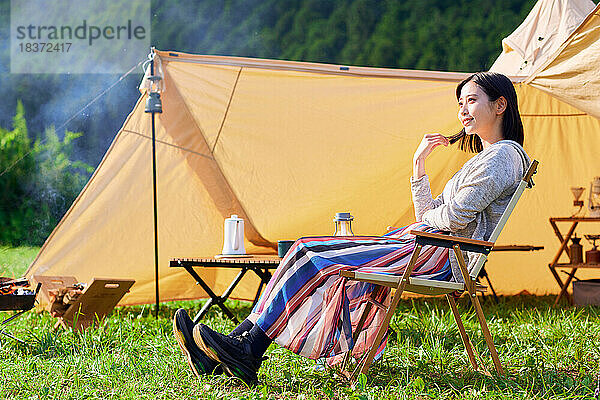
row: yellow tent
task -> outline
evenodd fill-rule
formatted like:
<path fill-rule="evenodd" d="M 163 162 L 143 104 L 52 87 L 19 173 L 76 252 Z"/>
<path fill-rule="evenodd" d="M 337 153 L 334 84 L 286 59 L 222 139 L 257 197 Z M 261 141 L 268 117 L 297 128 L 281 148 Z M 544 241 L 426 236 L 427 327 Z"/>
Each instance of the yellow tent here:
<path fill-rule="evenodd" d="M 184 271 L 168 269 L 170 258 L 211 256 L 221 252 L 224 218 L 236 213 L 245 219 L 248 253 L 272 253 L 277 240 L 333 233 L 333 214 L 348 210 L 355 216 L 354 231 L 358 234 L 382 234 L 388 225 L 404 225 L 414 220 L 409 188 L 412 154 L 425 132 L 456 133 L 460 127 L 456 115 L 455 85 L 468 74 L 384 69 L 217 56 L 204 56 L 157 50 L 155 61 L 164 81 L 162 96 L 163 114 L 157 114 L 158 205 L 161 300 L 200 298 L 207 296 Z M 513 294 L 525 290 L 539 295 L 558 291 L 547 266 L 559 244 L 547 220 L 551 216 L 568 216 L 573 212 L 570 185 L 586 186 L 600 171 L 598 160 L 600 145 L 600 78 L 596 70 L 600 60 L 600 20 L 597 6 L 535 73 L 521 83 L 516 83 L 526 132 L 525 149 L 541 162 L 535 190 L 526 194 L 500 238 L 499 243 L 544 245 L 545 250 L 534 253 L 499 253 L 490 258 L 487 269 L 498 293 Z M 150 115 L 143 112 L 147 95 L 145 90 L 91 179 L 42 248 L 26 275 L 73 275 L 83 282 L 97 276 L 135 278 L 136 283 L 120 304 L 148 303 L 154 301 L 154 273 Z M 453 147 L 436 150 L 426 165 L 434 193 L 439 193 L 445 183 L 470 156 Z M 218 292 L 226 287 L 236 272 L 214 270 L 201 272 L 206 282 Z M 231 297 L 251 300 L 256 289 L 257 278 L 247 275 Z"/>

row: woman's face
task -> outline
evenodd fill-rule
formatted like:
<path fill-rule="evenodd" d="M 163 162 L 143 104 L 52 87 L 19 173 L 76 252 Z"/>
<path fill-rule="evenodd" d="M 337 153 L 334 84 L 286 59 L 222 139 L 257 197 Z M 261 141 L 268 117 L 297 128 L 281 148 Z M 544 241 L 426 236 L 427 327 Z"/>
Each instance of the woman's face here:
<path fill-rule="evenodd" d="M 494 106 L 496 102 L 490 102 L 486 93 L 474 81 L 468 81 L 462 88 L 458 104 L 458 117 L 464 127 L 467 134 L 477 134 L 486 136 L 487 132 L 491 132 L 499 117 L 497 114 Z"/>

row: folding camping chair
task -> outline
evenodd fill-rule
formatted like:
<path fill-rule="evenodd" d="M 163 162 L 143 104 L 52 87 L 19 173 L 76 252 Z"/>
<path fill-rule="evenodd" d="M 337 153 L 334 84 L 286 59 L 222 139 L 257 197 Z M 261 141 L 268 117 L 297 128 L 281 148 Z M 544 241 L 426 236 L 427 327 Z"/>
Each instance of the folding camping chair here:
<path fill-rule="evenodd" d="M 476 293 L 480 291 L 486 291 L 484 287 L 475 282 L 486 260 L 489 253 L 526 187 L 532 188 L 533 184 L 532 177 L 537 171 L 538 161 L 534 160 L 516 190 L 488 241 L 482 241 L 446 235 L 414 231 L 409 232 L 416 236 L 416 245 L 407 267 L 402 276 L 398 276 L 365 272 L 341 271 L 340 275 L 351 280 L 367 282 L 396 289 L 395 293 L 388 307 L 374 301 L 369 301 L 366 305 L 353 336 L 354 342 L 357 340 L 366 318 L 373 305 L 385 310 L 386 314 L 372 346 L 366 354 L 358 361 L 354 370 L 348 373 L 353 381 L 362 373 L 366 373 L 387 330 L 392 317 L 403 292 L 407 291 L 425 295 L 445 295 L 448 301 L 457 325 L 470 362 L 474 370 L 478 372 L 478 365 L 475 356 L 475 351 L 466 333 L 453 296 L 454 293 L 467 291 L 473 305 L 497 373 L 505 375 L 501 364 Z M 456 256 L 465 283 L 430 280 L 410 276 L 423 245 L 429 245 L 452 248 Z M 478 259 L 470 272 L 467 268 L 462 251 L 474 252 L 479 254 Z M 343 365 L 345 366 L 350 358 L 352 350 L 349 350 Z M 484 373 L 489 375 L 488 371 L 482 365 Z"/>

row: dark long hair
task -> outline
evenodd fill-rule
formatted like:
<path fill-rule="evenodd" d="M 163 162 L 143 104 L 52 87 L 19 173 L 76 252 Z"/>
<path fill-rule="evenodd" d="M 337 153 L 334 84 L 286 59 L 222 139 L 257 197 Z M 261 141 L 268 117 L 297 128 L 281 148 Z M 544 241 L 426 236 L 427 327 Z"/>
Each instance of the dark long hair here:
<path fill-rule="evenodd" d="M 503 116 L 502 125 L 503 138 L 517 142 L 522 146 L 524 139 L 523 125 L 520 117 L 516 92 L 512 83 L 505 75 L 493 72 L 478 72 L 468 77 L 458 84 L 456 91 L 457 100 L 459 99 L 463 86 L 468 82 L 472 81 L 478 85 L 488 96 L 490 101 L 494 101 L 501 97 L 505 98 L 507 102 L 507 106 Z M 483 151 L 483 146 L 480 138 L 476 135 L 467 135 L 464 128 L 458 133 L 449 137 L 448 138 L 451 144 L 458 142 L 461 150 L 476 153 Z"/>

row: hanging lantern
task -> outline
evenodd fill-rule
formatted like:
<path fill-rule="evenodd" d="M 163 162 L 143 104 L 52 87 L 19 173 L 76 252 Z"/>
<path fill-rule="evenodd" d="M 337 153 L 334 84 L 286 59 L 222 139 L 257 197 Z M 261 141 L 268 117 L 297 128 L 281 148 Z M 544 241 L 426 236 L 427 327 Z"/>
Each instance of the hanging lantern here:
<path fill-rule="evenodd" d="M 152 75 L 147 77 L 151 84 L 149 93 L 146 101 L 145 108 L 145 113 L 162 113 L 162 103 L 160 97 L 159 81 L 163 78 L 156 75 Z"/>

